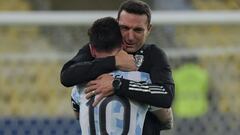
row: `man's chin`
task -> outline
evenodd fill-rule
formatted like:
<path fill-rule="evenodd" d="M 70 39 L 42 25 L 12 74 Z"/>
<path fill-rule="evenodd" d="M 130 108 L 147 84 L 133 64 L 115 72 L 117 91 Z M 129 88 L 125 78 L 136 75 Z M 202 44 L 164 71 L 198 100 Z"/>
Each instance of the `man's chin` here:
<path fill-rule="evenodd" d="M 134 53 L 136 51 L 134 47 L 126 45 L 123 45 L 123 49 L 127 52 L 130 53 Z"/>
<path fill-rule="evenodd" d="M 134 53 L 136 51 L 132 48 L 124 48 L 124 50 L 128 53 Z"/>

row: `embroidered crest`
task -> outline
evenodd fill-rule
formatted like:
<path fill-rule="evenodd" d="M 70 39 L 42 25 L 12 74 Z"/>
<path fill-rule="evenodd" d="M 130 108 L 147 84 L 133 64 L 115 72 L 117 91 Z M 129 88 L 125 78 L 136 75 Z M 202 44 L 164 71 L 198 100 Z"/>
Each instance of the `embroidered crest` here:
<path fill-rule="evenodd" d="M 135 63 L 138 68 L 142 65 L 144 58 L 144 56 L 142 55 L 136 55 L 134 56 L 135 60 Z"/>

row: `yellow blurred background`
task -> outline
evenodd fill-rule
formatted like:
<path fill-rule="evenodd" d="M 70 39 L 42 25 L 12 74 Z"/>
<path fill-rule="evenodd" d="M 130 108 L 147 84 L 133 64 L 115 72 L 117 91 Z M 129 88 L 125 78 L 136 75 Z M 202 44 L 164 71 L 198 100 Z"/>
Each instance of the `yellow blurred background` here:
<path fill-rule="evenodd" d="M 73 114 L 70 99 L 71 88 L 64 88 L 60 83 L 59 77 L 61 68 L 66 61 L 76 54 L 78 49 L 88 41 L 87 34 L 87 26 L 0 26 L 0 118 L 17 117 L 38 117 L 43 118 L 68 117 L 73 118 Z M 207 104 L 207 112 L 203 112 L 200 116 L 194 118 L 190 117 L 182 117 L 175 112 L 175 128 L 164 134 L 200 134 L 218 135 L 227 133 L 233 135 L 238 134 L 240 125 L 239 121 L 240 99 L 240 64 L 240 24 L 229 25 L 213 24 L 207 25 L 155 25 L 148 41 L 151 43 L 157 43 L 162 49 L 179 51 L 177 49 L 195 50 L 208 49 L 210 51 L 201 55 L 194 55 L 173 57 L 169 54 L 170 63 L 173 69 L 174 76 L 184 64 L 191 63 L 197 65 L 207 72 L 208 79 L 206 96 Z M 96 8 L 91 4 L 95 1 L 89 3 L 83 0 L 69 2 L 64 1 L 44 0 L 0 0 L 0 12 L 9 11 L 60 10 L 82 10 L 81 1 L 85 8 L 88 3 L 90 9 Z M 206 11 L 223 10 L 227 10 L 236 11 L 240 9 L 240 0 L 183 0 L 179 1 L 175 0 L 172 7 L 168 5 L 170 10 L 175 10 L 174 8 L 179 6 L 180 10 Z M 102 9 L 94 9 L 96 10 L 110 10 L 115 8 L 122 1 L 119 0 L 109 6 L 98 6 Z M 157 7 L 156 4 L 160 1 L 152 0 L 146 1 L 157 10 L 161 10 L 161 6 Z M 66 5 L 74 5 L 74 2 L 80 5 L 72 8 Z M 62 57 L 65 53 L 70 54 L 66 57 Z M 176 103 L 178 100 L 178 95 L 176 95 Z M 110 3 L 107 0 L 102 3 Z M 228 51 L 229 48 L 236 51 Z M 0 123 L 0 135 L 2 128 Z M 167 1 L 159 0 L 163 3 Z M 186 124 L 180 125 L 185 122 Z"/>

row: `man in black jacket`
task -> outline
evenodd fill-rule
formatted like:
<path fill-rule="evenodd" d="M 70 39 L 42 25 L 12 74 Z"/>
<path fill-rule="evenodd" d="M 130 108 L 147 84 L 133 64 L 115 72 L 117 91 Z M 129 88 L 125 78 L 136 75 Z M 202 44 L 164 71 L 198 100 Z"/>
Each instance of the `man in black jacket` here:
<path fill-rule="evenodd" d="M 61 73 L 61 82 L 64 86 L 69 87 L 79 84 L 88 82 L 87 84 L 86 93 L 88 98 L 96 94 L 100 95 L 98 99 L 92 104 L 95 105 L 105 97 L 113 94 L 124 97 L 156 107 L 167 108 L 171 107 L 174 95 L 174 82 L 172 78 L 171 70 L 164 52 L 154 44 L 144 44 L 150 32 L 151 28 L 151 11 L 148 5 L 145 2 L 129 0 L 124 2 L 120 7 L 117 18 L 123 38 L 123 48 L 128 54 L 121 50 L 117 55 L 104 58 L 99 58 L 95 59 L 91 55 L 89 46 L 87 45 L 80 49 L 77 55 L 63 66 Z M 116 80 L 106 73 L 108 73 L 115 70 L 133 71 L 136 70 L 149 73 L 151 78 L 152 84 L 140 83 L 132 84 L 130 80 L 124 79 Z M 154 135 L 154 134 L 159 135 L 161 125 L 154 114 L 148 111 L 145 121 L 143 134 Z"/>

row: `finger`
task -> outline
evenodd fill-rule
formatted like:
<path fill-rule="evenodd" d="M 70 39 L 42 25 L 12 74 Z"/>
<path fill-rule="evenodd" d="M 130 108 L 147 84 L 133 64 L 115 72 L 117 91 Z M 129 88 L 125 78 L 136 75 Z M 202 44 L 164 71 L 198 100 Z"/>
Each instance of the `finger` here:
<path fill-rule="evenodd" d="M 107 74 L 103 74 L 97 78 L 97 80 L 101 80 L 99 79 L 110 77 L 110 76 L 113 77 L 113 74 L 109 73 L 105 73 Z"/>
<path fill-rule="evenodd" d="M 97 81 L 95 80 L 91 80 L 93 81 L 89 81 L 86 85 L 87 86 L 96 85 L 97 83 Z"/>
<path fill-rule="evenodd" d="M 89 86 L 84 89 L 84 93 L 86 93 L 86 94 L 92 91 L 97 89 L 97 86 L 95 85 L 91 85 L 93 86 Z"/>
<path fill-rule="evenodd" d="M 104 95 L 107 96 L 105 97 L 113 95 L 114 93 L 112 89 L 111 91 L 110 91 Z"/>
<path fill-rule="evenodd" d="M 85 97 L 87 98 L 85 99 L 89 99 L 97 94 L 96 93 L 95 91 L 90 91 L 92 92 L 87 93 Z"/>
<path fill-rule="evenodd" d="M 101 75 L 96 79 L 99 80 L 105 76 L 107 75 L 105 74 Z"/>
<path fill-rule="evenodd" d="M 97 77 L 97 80 L 101 79 L 103 76 L 104 75 L 101 75 Z"/>
<path fill-rule="evenodd" d="M 97 80 L 98 80 L 102 78 L 108 74 L 103 74 L 99 76 L 98 75 Z"/>
<path fill-rule="evenodd" d="M 101 94 L 102 95 L 97 96 L 94 101 L 92 105 L 94 107 L 105 97 Z"/>
<path fill-rule="evenodd" d="M 86 99 L 90 99 L 90 98 L 99 94 L 100 94 L 100 92 L 96 90 L 94 90 L 92 91 L 87 93 L 85 97 Z"/>

